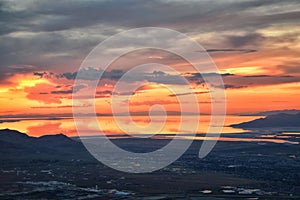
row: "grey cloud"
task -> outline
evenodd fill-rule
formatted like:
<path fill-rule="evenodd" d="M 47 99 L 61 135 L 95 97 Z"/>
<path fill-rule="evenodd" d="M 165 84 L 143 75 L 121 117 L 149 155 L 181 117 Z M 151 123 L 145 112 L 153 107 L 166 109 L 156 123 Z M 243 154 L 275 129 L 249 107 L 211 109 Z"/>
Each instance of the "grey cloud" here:
<path fill-rule="evenodd" d="M 223 85 L 219 85 L 213 86 L 217 88 L 228 89 L 238 89 L 247 87 L 248 86 L 240 85 L 234 85 L 227 84 Z"/>
<path fill-rule="evenodd" d="M 96 94 L 101 95 L 111 95 L 112 93 L 113 92 L 109 90 L 106 90 L 102 91 L 97 91 Z"/>
<path fill-rule="evenodd" d="M 201 94 L 206 94 L 210 92 L 208 91 L 204 91 L 202 92 L 192 92 L 194 93 L 189 92 L 185 93 L 172 94 L 168 95 L 171 97 L 175 97 L 180 96 L 189 95 L 194 94 L 192 95 Z"/>
<path fill-rule="evenodd" d="M 289 62 L 285 65 L 281 65 L 277 66 L 277 69 L 281 70 L 285 73 L 290 74 L 300 74 L 300 62 L 290 62 L 289 64 Z"/>
<path fill-rule="evenodd" d="M 72 87 L 69 89 L 63 90 L 59 90 L 51 91 L 51 94 L 70 94 L 75 93 L 84 88 L 86 88 L 86 86 L 82 85 L 78 85 L 73 87 Z"/>
<path fill-rule="evenodd" d="M 217 88 L 232 89 L 236 89 L 254 86 L 270 85 L 287 83 L 300 82 L 300 77 L 298 76 L 284 75 L 258 75 L 244 76 L 231 74 L 227 73 L 229 74 L 221 74 L 224 82 L 224 86 L 218 85 L 214 85 L 212 86 Z M 201 74 L 197 73 L 193 74 L 188 74 L 184 75 L 190 80 L 188 81 L 193 82 L 199 85 L 204 84 L 205 82 Z M 204 74 L 204 76 L 215 76 L 219 74 L 210 73 L 212 74 Z"/>
<path fill-rule="evenodd" d="M 98 78 L 99 73 L 103 73 L 103 70 L 99 69 L 89 68 L 87 69 L 83 69 L 79 72 L 81 73 L 75 72 L 68 72 L 61 74 L 56 75 L 57 78 L 65 78 L 71 80 L 75 80 L 76 78 L 84 80 L 98 80 L 99 76 Z"/>
<path fill-rule="evenodd" d="M 147 1 L 128 0 L 120 1 L 115 0 L 109 1 L 48 1 L 44 0 L 36 1 L 10 1 L 2 0 L 0 4 L 0 40 L 1 80 L 5 79 L 5 73 L 11 72 L 4 67 L 16 64 L 28 64 L 42 66 L 40 70 L 47 68 L 51 71 L 75 71 L 89 51 L 101 41 L 115 33 L 131 28 L 147 26 L 158 26 L 170 28 L 189 34 L 209 32 L 218 32 L 221 36 L 228 32 L 242 31 L 253 32 L 252 34 L 226 36 L 228 40 L 228 49 L 235 47 L 247 46 L 251 41 L 259 41 L 263 38 L 254 32 L 258 29 L 269 26 L 270 24 L 289 23 L 297 22 L 300 16 L 300 12 L 294 10 L 299 6 L 299 2 L 295 1 L 185 1 L 165 1 L 161 0 Z M 282 7 L 282 12 L 272 11 L 273 7 Z M 67 68 L 61 70 L 62 66 Z"/>
<path fill-rule="evenodd" d="M 119 79 L 124 75 L 125 71 L 121 70 L 113 70 L 109 71 L 105 71 L 102 76 L 102 78 L 105 78 L 117 80 Z"/>
<path fill-rule="evenodd" d="M 8 79 L 12 76 L 17 73 L 21 73 L 23 74 L 30 73 L 38 68 L 38 67 L 30 65 L 14 65 L 12 66 L 4 67 L 0 67 L 0 84 L 7 83 L 9 83 Z"/>
<path fill-rule="evenodd" d="M 135 94 L 135 92 L 113 92 L 109 90 L 106 90 L 102 91 L 97 91 L 96 94 L 97 97 L 107 97 L 112 95 L 123 96 L 128 96 L 128 95 L 130 96 Z"/>
<path fill-rule="evenodd" d="M 135 94 L 135 92 L 128 91 L 130 92 L 123 92 L 113 93 L 113 95 L 124 96 L 131 96 Z"/>
<path fill-rule="evenodd" d="M 0 37 L 1 48 L 0 49 L 1 56 L 0 57 L 2 62 L 1 68 L 2 68 L 8 65 L 23 64 L 28 64 L 38 66 L 46 66 L 50 67 L 57 66 L 72 67 L 72 65 L 79 66 L 82 61 L 84 57 L 91 49 L 94 46 L 99 42 L 95 41 L 91 41 L 88 39 L 79 40 L 75 38 L 71 38 L 63 33 L 36 33 L 32 34 L 28 33 L 18 33 L 21 35 L 15 36 L 11 36 L 5 35 Z"/>
<path fill-rule="evenodd" d="M 102 69 L 88 68 L 87 69 L 83 69 L 79 72 L 81 73 L 75 72 L 69 72 L 61 74 L 57 74 L 55 78 L 65 78 L 70 80 L 74 80 L 75 78 L 83 80 L 98 80 L 99 78 L 100 73 L 102 73 L 101 79 L 109 79 L 115 81 L 117 81 L 124 75 L 126 71 L 122 70 L 118 70 L 104 71 Z M 128 82 L 145 81 L 158 83 L 167 84 L 185 84 L 185 82 L 181 75 L 172 75 L 165 73 L 161 71 L 154 71 L 151 73 L 137 72 L 130 75 L 128 75 L 126 79 L 123 79 L 123 81 Z"/>
<path fill-rule="evenodd" d="M 154 71 L 151 73 L 145 73 L 143 72 L 134 74 L 123 81 L 130 83 L 138 81 L 144 81 L 156 83 L 161 84 L 173 84 L 177 85 L 186 84 L 185 79 L 192 83 L 200 85 L 205 83 L 204 77 L 210 78 L 216 76 L 221 76 L 224 82 L 224 86 L 220 86 L 216 85 L 215 87 L 222 87 L 226 89 L 236 89 L 246 87 L 265 85 L 278 84 L 300 82 L 300 76 L 282 75 L 264 75 L 266 74 L 244 76 L 228 73 L 221 74 L 215 73 L 187 73 L 180 75 L 174 75 L 161 71 Z M 103 73 L 102 77 L 106 82 L 111 80 L 110 84 L 115 84 L 127 71 L 119 70 L 104 71 L 101 69 L 88 68 L 81 71 L 80 76 L 77 76 L 77 72 L 69 72 L 61 74 L 48 73 L 44 72 L 33 72 L 37 76 L 47 78 L 65 78 L 69 80 L 73 80 L 77 77 L 78 79 L 87 80 L 97 80 L 99 73 Z M 111 94 L 111 91 L 100 91 L 96 94 L 101 95 L 106 95 Z M 66 92 L 54 92 L 57 93 L 68 93 Z M 117 94 L 120 95 L 127 95 L 125 94 Z"/>
<path fill-rule="evenodd" d="M 42 1 L 24 1 L 21 3 L 12 3 L 15 1 L 3 1 L 1 5 L 1 11 L 2 19 L 5 23 L 4 32 L 23 30 L 38 31 L 57 31 L 78 28 L 84 28 L 93 26 L 99 24 L 105 24 L 120 27 L 162 26 L 172 27 L 176 27 L 180 26 L 182 29 L 194 27 L 195 23 L 206 26 L 200 28 L 212 28 L 213 26 L 218 29 L 225 28 L 233 25 L 232 20 L 238 21 L 239 17 L 232 18 L 233 15 L 241 15 L 240 19 L 241 23 L 235 24 L 247 26 L 250 22 L 258 24 L 262 21 L 248 20 L 244 22 L 243 17 L 251 18 L 251 15 L 245 11 L 265 8 L 266 11 L 272 5 L 277 6 L 279 5 L 288 9 L 288 5 L 298 3 L 294 1 L 247 1 L 243 2 L 237 1 L 181 1 L 161 1 L 157 0 L 151 1 L 145 1 L 129 0 L 119 1 L 115 0 L 111 1 L 61 1 L 57 2 L 40 0 Z M 207 19 L 216 20 L 211 25 L 207 23 Z M 260 15 L 262 14 L 254 11 L 253 14 Z M 9 26 L 10 22 L 14 24 Z M 268 16 L 272 16 L 269 12 Z"/>
<path fill-rule="evenodd" d="M 70 73 L 72 72 L 69 72 L 57 75 L 58 78 L 65 78 L 71 80 L 79 79 L 86 80 L 97 80 L 100 78 L 100 74 L 102 74 L 101 78 L 114 79 L 118 80 L 119 79 L 122 77 L 125 72 L 123 70 L 119 70 L 103 71 L 102 69 L 88 68 L 87 69 L 83 69 L 79 72 L 81 73 L 76 72 Z"/>
<path fill-rule="evenodd" d="M 77 72 L 72 73 L 70 72 L 66 72 L 68 73 L 64 73 L 60 75 L 58 75 L 58 77 L 65 78 L 70 80 L 74 80 L 76 78 Z"/>
<path fill-rule="evenodd" d="M 205 51 L 210 53 L 217 52 L 235 52 L 248 53 L 257 52 L 257 50 L 251 49 L 208 49 Z"/>
<path fill-rule="evenodd" d="M 221 74 L 217 73 L 186 73 L 185 75 L 189 80 L 194 81 L 203 81 L 203 77 L 207 77 L 220 76 L 224 77 L 229 76 L 234 76 L 234 74 L 228 73 Z"/>
<path fill-rule="evenodd" d="M 47 72 L 33 72 L 34 77 L 35 76 L 39 76 L 37 77 L 43 78 L 46 73 Z"/>
<path fill-rule="evenodd" d="M 255 86 L 269 85 L 280 84 L 289 83 L 298 82 L 300 81 L 300 77 L 298 76 L 292 76 L 286 75 L 282 76 L 278 75 L 262 75 L 244 76 L 240 76 L 236 75 L 232 77 L 223 77 L 223 78 L 225 85 L 225 89 L 227 84 L 227 86 L 230 86 L 226 88 L 234 88 L 238 87 L 243 86 L 243 87 L 248 86 L 248 87 Z"/>
<path fill-rule="evenodd" d="M 246 1 L 242 2 L 238 1 L 177 1 L 163 1 L 158 0 L 150 1 L 145 1 L 129 0 L 119 1 L 115 0 L 111 1 L 61 1 L 57 2 L 40 0 L 42 1 L 24 1 L 21 3 L 12 3 L 15 1 L 3 1 L 0 6 L 1 10 L 2 20 L 6 22 L 4 27 L 1 28 L 3 32 L 24 30 L 35 31 L 47 31 L 51 32 L 79 28 L 86 28 L 100 24 L 104 24 L 119 27 L 126 27 L 128 28 L 146 26 L 166 26 L 172 28 L 178 27 L 182 30 L 193 27 L 195 28 L 195 23 L 205 29 L 214 27 L 214 29 L 225 29 L 235 25 L 244 26 L 262 23 L 261 21 L 251 20 L 252 15 L 261 15 L 263 13 L 254 12 L 256 8 L 268 10 L 270 6 L 281 6 L 286 9 L 289 14 L 288 5 L 298 3 L 294 1 Z M 207 24 L 207 19 L 213 20 L 211 24 Z M 251 19 L 245 21 L 242 17 L 247 17 Z M 248 11 L 254 10 L 251 16 Z M 239 23 L 232 23 L 233 20 L 241 22 Z M 111 33 L 115 31 L 109 30 L 105 30 Z M 232 17 L 237 14 L 241 17 Z M 268 16 L 273 16 L 269 12 Z"/>
<path fill-rule="evenodd" d="M 51 91 L 51 94 L 72 94 L 73 92 L 73 90 L 61 90 L 57 91 Z"/>
<path fill-rule="evenodd" d="M 264 37 L 259 34 L 255 33 L 251 33 L 253 34 L 248 34 L 241 36 L 230 36 L 228 37 L 229 43 L 231 46 L 236 47 L 240 47 L 249 45 L 250 44 L 252 46 L 258 45 L 256 44 L 260 42 L 265 39 L 264 38 Z"/>
<path fill-rule="evenodd" d="M 76 92 L 84 88 L 86 88 L 86 86 L 84 85 L 77 85 L 72 88 L 73 92 Z"/>
<path fill-rule="evenodd" d="M 158 71 L 154 71 L 153 73 L 149 75 L 145 75 L 144 78 L 146 80 L 149 82 L 152 82 L 162 84 L 170 84 L 181 85 L 185 85 L 186 83 L 182 76 L 178 75 L 172 75 L 164 73 L 162 73 Z"/>

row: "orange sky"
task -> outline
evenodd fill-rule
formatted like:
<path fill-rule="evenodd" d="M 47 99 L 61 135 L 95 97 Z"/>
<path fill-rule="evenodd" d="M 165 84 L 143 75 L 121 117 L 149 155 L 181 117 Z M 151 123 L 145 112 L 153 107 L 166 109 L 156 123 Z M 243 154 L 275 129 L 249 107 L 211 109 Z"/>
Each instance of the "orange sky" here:
<path fill-rule="evenodd" d="M 286 31 L 282 30 L 277 30 L 268 28 L 260 31 L 266 37 L 270 37 L 261 45 L 261 49 L 254 52 L 224 51 L 209 52 L 222 74 L 231 74 L 227 76 L 223 76 L 224 84 L 229 87 L 226 89 L 227 99 L 227 113 L 232 114 L 251 113 L 269 110 L 294 109 L 300 109 L 299 93 L 300 83 L 300 78 L 299 67 L 289 64 L 292 63 L 298 63 L 300 47 L 299 45 L 299 37 L 296 38 L 298 42 L 292 41 L 285 41 L 284 38 L 292 33 L 300 33 L 298 28 L 288 29 L 291 27 L 286 27 Z M 46 73 L 43 75 L 28 73 L 16 73 L 9 77 L 6 82 L 0 85 L 0 115 L 41 114 L 72 113 L 72 101 L 73 79 L 69 79 L 63 76 L 58 77 L 58 74 L 52 74 L 48 71 L 36 71 L 40 73 Z M 131 97 L 130 108 L 131 112 L 146 112 L 151 104 L 161 103 L 170 111 L 179 111 L 179 106 L 177 101 L 165 87 L 169 85 L 152 82 L 147 85 L 141 88 Z M 139 64 L 147 61 L 152 54 L 151 61 L 168 64 L 179 70 L 182 76 L 189 77 L 188 73 L 193 74 L 192 68 L 179 59 L 172 60 L 166 59 L 162 59 L 166 53 L 156 52 L 148 52 L 144 57 L 140 56 L 140 62 L 136 59 L 131 63 L 132 55 L 127 58 L 121 59 L 120 63 L 127 63 L 123 67 Z M 98 113 L 105 114 L 110 113 L 111 94 L 116 80 L 107 78 L 100 84 L 96 98 Z M 197 84 L 195 79 L 190 79 L 190 84 L 198 97 L 199 104 L 203 113 L 208 113 L 210 109 L 210 96 L 206 87 L 201 84 Z M 203 35 L 199 34 L 193 38 L 200 40 L 201 37 L 207 37 L 207 34 Z M 88 102 L 81 106 L 90 106 Z"/>

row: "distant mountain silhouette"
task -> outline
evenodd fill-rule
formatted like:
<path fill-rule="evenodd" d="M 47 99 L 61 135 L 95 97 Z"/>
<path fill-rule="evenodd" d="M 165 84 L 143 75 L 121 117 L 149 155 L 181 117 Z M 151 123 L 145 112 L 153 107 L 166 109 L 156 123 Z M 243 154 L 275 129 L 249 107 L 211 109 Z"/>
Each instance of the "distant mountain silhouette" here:
<path fill-rule="evenodd" d="M 44 143 L 42 144 L 54 146 L 70 145 L 74 145 L 78 143 L 77 141 L 73 140 L 65 135 L 63 134 L 58 134 L 54 135 L 45 135 L 38 138 L 37 137 L 37 142 L 39 142 L 40 144 Z"/>
<path fill-rule="evenodd" d="M 32 138 L 24 133 L 19 132 L 19 131 L 7 129 L 2 129 L 4 130 L 0 130 L 0 139 L 1 141 L 5 141 L 13 143 L 16 143 L 23 142 L 23 141 L 31 139 Z"/>
<path fill-rule="evenodd" d="M 52 135 L 47 135 L 40 137 L 32 137 L 20 132 L 13 130 L 5 129 L 0 131 L 0 160 L 11 159 L 15 160 L 18 159 L 63 159 L 61 160 L 70 159 L 92 159 L 92 158 L 85 148 L 81 142 L 73 140 L 70 138 L 62 134 Z"/>
<path fill-rule="evenodd" d="M 241 116 L 266 116 L 280 114 L 296 114 L 300 113 L 300 110 L 292 109 L 288 109 L 284 110 L 278 110 L 266 111 L 255 113 L 242 114 Z"/>
<path fill-rule="evenodd" d="M 291 127 L 295 127 L 300 128 L 300 113 L 296 114 L 291 114 L 279 113 L 281 114 L 276 114 L 267 116 L 267 117 L 254 120 L 253 121 L 245 122 L 238 124 L 234 124 L 230 126 L 232 127 L 245 129 L 249 129 L 266 128 L 274 128 Z"/>

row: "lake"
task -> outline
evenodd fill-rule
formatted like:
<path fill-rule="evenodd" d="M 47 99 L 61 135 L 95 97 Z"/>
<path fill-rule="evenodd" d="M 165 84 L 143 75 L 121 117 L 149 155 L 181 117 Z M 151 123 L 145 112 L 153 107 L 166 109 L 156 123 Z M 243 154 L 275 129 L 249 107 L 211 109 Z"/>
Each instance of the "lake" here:
<path fill-rule="evenodd" d="M 131 130 L 130 134 L 137 136 L 151 136 L 159 128 L 159 133 L 155 137 L 159 139 L 167 139 L 172 138 L 174 134 L 178 134 L 177 139 L 186 139 L 205 140 L 203 139 L 228 141 L 263 142 L 288 143 L 294 144 L 294 142 L 288 140 L 291 138 L 289 136 L 284 138 L 275 134 L 277 133 L 267 135 L 261 135 L 253 134 L 249 131 L 230 127 L 230 125 L 253 120 L 264 116 L 247 116 L 227 115 L 225 118 L 225 122 L 222 127 L 221 136 L 220 138 L 215 137 L 205 138 L 204 136 L 207 132 L 210 122 L 210 115 L 201 115 L 198 128 L 196 132 L 198 136 L 195 138 L 190 136 L 189 131 L 183 131 L 179 132 L 181 117 L 179 116 L 168 116 L 165 123 L 163 121 L 161 116 L 153 116 L 151 127 L 147 127 L 151 120 L 148 116 L 131 116 L 131 118 L 124 116 L 120 116 L 120 123 Z M 29 119 L 13 118 L 6 119 L 2 118 L 3 123 L 0 123 L 0 129 L 4 129 L 6 128 L 20 131 L 28 134 L 29 135 L 38 137 L 46 134 L 48 135 L 62 133 L 73 138 L 79 136 L 75 126 L 74 118 L 43 118 L 39 119 L 31 118 Z M 121 136 L 125 134 L 118 126 L 113 116 L 102 116 L 97 118 L 98 123 L 92 123 L 89 117 L 81 117 L 80 122 L 76 125 L 86 132 L 80 136 L 99 136 L 99 124 L 101 127 L 103 132 L 107 135 L 114 136 L 119 135 Z M 187 127 L 195 116 L 188 116 L 183 122 Z M 134 126 L 128 122 L 132 119 Z M 138 129 L 134 127 L 138 125 Z"/>

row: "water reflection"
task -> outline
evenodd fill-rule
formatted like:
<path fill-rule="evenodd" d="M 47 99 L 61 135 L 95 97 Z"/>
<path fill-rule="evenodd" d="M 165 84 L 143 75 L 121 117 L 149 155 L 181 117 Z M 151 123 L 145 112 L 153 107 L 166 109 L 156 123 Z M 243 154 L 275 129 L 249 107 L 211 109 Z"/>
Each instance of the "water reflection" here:
<path fill-rule="evenodd" d="M 180 137 L 175 137 L 175 139 L 182 139 L 199 140 L 210 140 L 215 141 L 213 140 L 223 141 L 240 142 L 265 142 L 282 143 L 295 144 L 299 144 L 299 142 L 291 141 L 281 139 L 277 139 L 259 138 L 249 138 L 231 137 L 218 137 L 220 138 L 212 137 L 205 137 L 199 136 L 195 137 L 183 136 L 178 136 Z M 174 137 L 170 136 L 157 136 L 154 138 L 159 139 L 171 139 Z"/>
<path fill-rule="evenodd" d="M 0 124 L 0 129 L 8 128 L 20 131 L 28 134 L 32 136 L 39 136 L 47 134 L 55 134 L 62 133 L 66 135 L 74 137 L 78 136 L 73 118 L 54 118 L 34 119 L 1 119 Z M 287 140 L 291 139 L 291 135 L 298 135 L 298 132 L 284 132 L 283 135 L 270 134 L 260 135 L 245 134 L 246 130 L 229 127 L 230 125 L 253 120 L 262 116 L 238 116 L 228 115 L 226 117 L 225 124 L 222 131 L 223 136 L 218 140 L 225 141 L 234 141 L 257 142 L 266 142 L 283 143 L 298 144 L 298 142 Z M 99 135 L 99 129 L 98 125 L 100 125 L 104 133 L 111 136 L 121 136 L 125 134 L 122 130 L 119 129 L 113 117 L 111 116 L 97 117 L 99 124 L 92 123 L 88 117 L 82 118 L 82 122 L 76 126 L 86 132 L 86 136 L 95 136 Z M 168 139 L 174 137 L 171 135 L 177 134 L 179 129 L 180 116 L 168 116 L 166 123 L 159 135 L 153 136 L 158 139 Z M 180 134 L 176 139 L 215 140 L 218 139 L 212 135 L 208 138 L 205 138 L 203 134 L 207 132 L 210 121 L 210 116 L 201 116 L 200 123 L 196 137 L 190 137 L 187 131 Z M 150 120 L 149 116 L 132 116 L 132 119 L 138 126 L 145 127 L 149 124 Z M 142 131 L 136 133 L 136 137 L 140 134 L 152 134 L 152 130 L 146 128 Z M 161 119 L 160 116 L 156 116 L 152 118 L 154 123 L 161 123 Z M 123 123 L 128 123 L 125 117 Z M 185 121 L 184 123 L 189 123 L 189 121 Z M 242 133 L 244 134 L 237 134 Z"/>
<path fill-rule="evenodd" d="M 54 134 L 61 133 L 65 134 L 69 136 L 78 136 L 75 126 L 74 120 L 71 118 L 57 118 L 55 119 L 2 119 L 3 123 L 0 123 L 0 129 L 8 128 L 24 132 L 30 135 L 34 136 L 38 136 L 48 134 Z M 225 124 L 223 128 L 222 133 L 235 133 L 244 132 L 246 130 L 229 127 L 230 124 L 241 123 L 239 122 L 249 121 L 260 117 L 256 116 L 226 116 Z M 107 134 L 124 134 L 124 132 L 118 128 L 117 124 L 112 116 L 106 116 L 102 117 L 97 117 L 98 121 L 103 131 Z M 171 134 L 177 133 L 179 128 L 180 116 L 168 116 L 166 123 L 160 133 L 166 134 L 170 133 Z M 77 125 L 81 128 L 89 131 L 91 135 L 96 135 L 99 129 L 98 124 L 92 124 L 88 118 L 82 118 L 82 123 Z M 198 130 L 197 133 L 206 133 L 210 122 L 210 116 L 201 116 Z M 133 121 L 138 125 L 142 127 L 146 127 L 150 121 L 150 118 L 147 116 L 132 116 Z M 146 129 L 141 132 L 137 132 L 136 134 L 151 134 L 152 132 L 150 129 Z M 153 122 L 160 124 L 160 116 L 153 116 Z M 124 116 L 124 121 L 121 122 L 126 124 L 126 119 Z M 182 123 L 190 123 L 186 121 Z M 189 133 L 187 132 L 183 131 L 185 133 Z"/>

